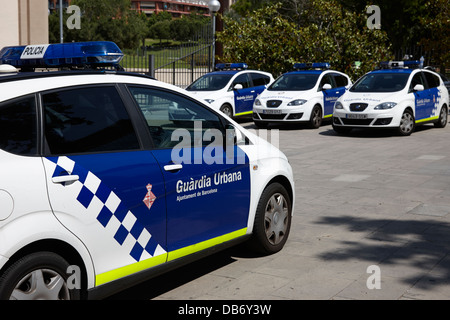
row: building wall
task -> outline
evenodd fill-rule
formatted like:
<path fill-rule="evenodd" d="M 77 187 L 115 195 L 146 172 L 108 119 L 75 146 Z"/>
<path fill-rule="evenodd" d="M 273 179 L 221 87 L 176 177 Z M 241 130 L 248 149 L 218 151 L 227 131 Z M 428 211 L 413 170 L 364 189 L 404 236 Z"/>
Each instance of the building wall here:
<path fill-rule="evenodd" d="M 48 43 L 48 0 L 2 0 L 1 3 L 2 7 L 0 11 L 0 48 L 7 46 L 19 45 L 40 44 Z"/>
<path fill-rule="evenodd" d="M 179 17 L 183 15 L 188 15 L 192 12 L 199 12 L 206 15 L 210 15 L 209 14 L 208 4 L 209 0 L 178 0 L 180 1 L 172 0 L 132 0 L 132 8 L 136 10 L 144 13 L 148 15 L 165 11 L 171 13 L 173 17 Z"/>

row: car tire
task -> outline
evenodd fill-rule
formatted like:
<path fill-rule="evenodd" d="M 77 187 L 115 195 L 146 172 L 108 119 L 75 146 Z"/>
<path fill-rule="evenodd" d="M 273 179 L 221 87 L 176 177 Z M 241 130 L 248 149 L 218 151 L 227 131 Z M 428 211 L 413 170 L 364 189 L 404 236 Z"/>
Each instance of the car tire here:
<path fill-rule="evenodd" d="M 444 105 L 441 109 L 438 121 L 433 125 L 437 128 L 442 128 L 446 127 L 448 119 L 448 111 L 446 106 Z"/>
<path fill-rule="evenodd" d="M 322 109 L 320 105 L 315 105 L 311 112 L 311 114 L 309 124 L 311 128 L 316 129 L 320 127 L 322 123 Z"/>
<path fill-rule="evenodd" d="M 68 282 L 69 275 L 67 273 L 69 265 L 67 261 L 57 254 L 50 252 L 36 252 L 23 257 L 15 262 L 7 268 L 0 278 L 0 300 L 80 300 L 80 290 L 69 289 Z"/>
<path fill-rule="evenodd" d="M 226 115 L 231 118 L 232 116 L 233 118 L 233 110 L 231 106 L 229 105 L 223 105 L 220 109 L 220 111 Z"/>
<path fill-rule="evenodd" d="M 265 254 L 272 254 L 278 252 L 284 247 L 290 232 L 292 210 L 291 201 L 285 188 L 280 183 L 273 183 L 266 187 L 262 194 L 257 207 L 255 218 L 252 238 L 250 242 L 251 247 L 257 252 Z"/>
<path fill-rule="evenodd" d="M 402 136 L 409 136 L 414 131 L 415 127 L 415 121 L 414 116 L 411 110 L 408 109 L 404 111 L 404 112 L 401 119 L 400 124 L 397 131 Z"/>

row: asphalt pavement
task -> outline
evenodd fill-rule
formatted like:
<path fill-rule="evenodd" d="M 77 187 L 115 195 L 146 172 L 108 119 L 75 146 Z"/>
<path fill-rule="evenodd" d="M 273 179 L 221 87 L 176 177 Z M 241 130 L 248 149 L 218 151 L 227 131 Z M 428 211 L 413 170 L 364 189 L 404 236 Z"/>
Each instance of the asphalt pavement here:
<path fill-rule="evenodd" d="M 419 127 L 410 137 L 402 137 L 386 131 L 355 131 L 346 136 L 338 136 L 327 123 L 315 131 L 301 126 L 271 126 L 268 130 L 279 130 L 280 148 L 287 155 L 294 170 L 296 186 L 296 205 L 289 239 L 283 251 L 270 256 L 255 256 L 240 248 L 226 250 L 136 286 L 112 297 L 112 299 L 167 300 L 331 300 L 398 300 L 433 300 L 450 299 L 450 125 L 439 130 L 430 125 Z M 243 127 L 256 130 L 252 122 L 242 122 Z"/>

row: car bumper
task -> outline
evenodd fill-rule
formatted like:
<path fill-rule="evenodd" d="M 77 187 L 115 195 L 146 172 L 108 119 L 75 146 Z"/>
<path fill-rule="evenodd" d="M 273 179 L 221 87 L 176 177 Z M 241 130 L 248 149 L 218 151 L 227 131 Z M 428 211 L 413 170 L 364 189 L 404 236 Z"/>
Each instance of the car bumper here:
<path fill-rule="evenodd" d="M 333 118 L 332 122 L 334 126 L 351 127 L 373 128 L 394 127 L 398 127 L 400 124 L 401 117 L 393 113 L 384 112 L 382 113 L 352 113 L 344 111 L 335 111 L 333 114 Z"/>

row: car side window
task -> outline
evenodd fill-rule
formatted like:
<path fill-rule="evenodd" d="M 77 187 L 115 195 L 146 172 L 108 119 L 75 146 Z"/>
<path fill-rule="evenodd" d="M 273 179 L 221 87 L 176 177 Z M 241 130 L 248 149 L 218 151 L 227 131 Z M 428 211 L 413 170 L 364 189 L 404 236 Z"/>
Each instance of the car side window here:
<path fill-rule="evenodd" d="M 425 89 L 427 89 L 427 86 L 423 78 L 422 73 L 423 72 L 418 72 L 413 76 L 409 90 L 411 92 L 413 92 L 415 86 L 419 84 L 424 86 Z"/>
<path fill-rule="evenodd" d="M 434 88 L 439 86 L 440 84 L 440 79 L 436 76 L 429 72 L 424 72 L 425 77 L 427 81 L 429 88 Z"/>
<path fill-rule="evenodd" d="M 192 100 L 172 92 L 148 87 L 140 87 L 130 86 L 129 89 L 137 104 L 142 112 L 150 132 L 154 145 L 155 149 L 166 149 L 173 148 L 179 144 L 181 139 L 179 135 L 185 133 L 190 136 L 190 146 L 205 146 L 209 145 L 224 132 L 221 120 L 216 114 Z M 213 140 L 204 139 L 205 135 L 209 129 L 211 133 L 217 133 Z M 222 140 L 216 142 L 221 144 Z"/>
<path fill-rule="evenodd" d="M 270 78 L 267 76 L 262 74 L 256 73 L 251 73 L 251 77 L 253 82 L 253 86 L 257 87 L 258 86 L 264 86 L 270 83 Z"/>
<path fill-rule="evenodd" d="M 336 86 L 330 74 L 327 74 L 322 77 L 319 87 L 319 91 L 323 89 L 321 88 L 326 84 L 330 84 L 332 88 L 335 88 Z"/>
<path fill-rule="evenodd" d="M 12 153 L 20 155 L 37 155 L 37 118 L 35 96 L 29 96 L 2 103 L 0 106 L 0 149 Z"/>
<path fill-rule="evenodd" d="M 114 86 L 98 86 L 94 87 L 84 87 L 47 93 L 42 95 L 45 120 L 45 134 L 50 154 L 63 154 L 84 153 L 114 151 L 137 150 L 140 146 L 130 118 L 119 94 Z"/>
<path fill-rule="evenodd" d="M 247 88 L 251 87 L 251 84 L 249 76 L 247 73 L 245 73 L 240 75 L 233 81 L 231 88 L 231 89 L 235 87 L 237 84 L 241 84 L 244 89 Z"/>

